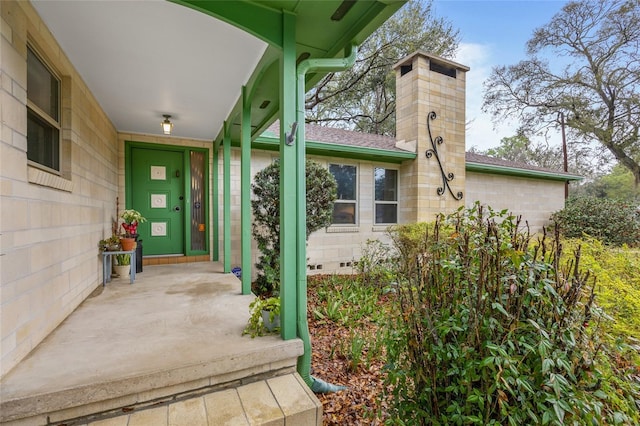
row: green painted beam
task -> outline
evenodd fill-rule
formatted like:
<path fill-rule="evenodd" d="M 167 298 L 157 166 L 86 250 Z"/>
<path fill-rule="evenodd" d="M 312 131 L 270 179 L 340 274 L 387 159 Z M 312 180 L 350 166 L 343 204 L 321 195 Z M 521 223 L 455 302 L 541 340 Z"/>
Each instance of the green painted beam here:
<path fill-rule="evenodd" d="M 272 45 L 282 47 L 282 24 L 281 11 L 270 8 L 257 2 L 238 1 L 202 0 L 174 0 L 174 2 L 187 6 L 219 19 L 241 29 L 266 42 Z"/>
<path fill-rule="evenodd" d="M 494 174 L 499 174 L 511 176 L 562 181 L 579 181 L 584 179 L 584 177 L 573 175 L 540 170 L 533 170 L 497 165 L 467 162 L 465 168 L 466 171 L 471 172 Z"/>
<path fill-rule="evenodd" d="M 242 91 L 243 106 L 241 125 L 241 244 L 242 294 L 251 294 L 251 289 L 252 268 L 251 253 L 251 247 L 252 243 L 251 228 L 251 103 L 247 88 L 243 86 Z"/>
<path fill-rule="evenodd" d="M 223 239 L 224 247 L 223 251 L 224 261 L 223 266 L 225 274 L 231 272 L 231 189 L 230 144 L 230 135 L 227 122 L 225 121 L 224 125 L 225 129 L 225 135 L 223 141 L 223 184 L 224 190 L 223 195 L 224 201 L 223 212 L 224 210 Z"/>
<path fill-rule="evenodd" d="M 404 161 L 416 159 L 417 155 L 415 152 L 405 151 L 394 151 L 376 148 L 347 145 L 341 145 L 333 143 L 305 140 L 306 154 L 313 155 L 374 161 L 394 163 L 398 164 Z M 252 145 L 254 149 L 270 150 L 275 151 L 278 147 L 278 138 L 263 135 L 255 139 Z"/>
<path fill-rule="evenodd" d="M 297 337 L 296 323 L 297 313 L 297 298 L 296 283 L 298 272 L 296 262 L 296 184 L 299 179 L 304 179 L 304 175 L 300 177 L 296 162 L 296 155 L 295 148 L 285 143 L 286 132 L 289 131 L 296 118 L 296 76 L 295 35 L 296 19 L 294 14 L 284 13 L 283 18 L 283 49 L 280 64 L 280 124 L 280 211 L 280 287 L 281 309 L 281 337 L 286 340 Z"/>

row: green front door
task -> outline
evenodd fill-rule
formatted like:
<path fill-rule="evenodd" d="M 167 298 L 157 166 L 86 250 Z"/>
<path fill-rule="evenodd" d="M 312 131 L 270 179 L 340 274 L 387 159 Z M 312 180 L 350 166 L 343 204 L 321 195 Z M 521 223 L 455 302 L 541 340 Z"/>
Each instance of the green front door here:
<path fill-rule="evenodd" d="M 132 208 L 139 211 L 148 220 L 139 226 L 138 231 L 142 240 L 144 255 L 162 255 L 185 254 L 185 237 L 184 169 L 184 155 L 182 151 L 163 150 L 134 147 L 131 151 L 131 170 Z"/>

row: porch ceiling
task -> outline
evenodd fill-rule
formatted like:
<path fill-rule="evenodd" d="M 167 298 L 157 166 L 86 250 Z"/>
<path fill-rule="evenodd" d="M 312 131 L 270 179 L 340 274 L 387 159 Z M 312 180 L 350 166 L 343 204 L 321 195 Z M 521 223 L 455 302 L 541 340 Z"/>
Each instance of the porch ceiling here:
<path fill-rule="evenodd" d="M 161 134 L 162 114 L 170 114 L 174 127 L 173 136 L 213 140 L 238 97 L 240 88 L 248 79 L 268 44 L 253 36 L 224 22 L 187 7 L 166 1 L 33 1 L 34 6 L 119 132 Z"/>
<path fill-rule="evenodd" d="M 174 125 L 173 136 L 209 140 L 219 137 L 225 118 L 237 124 L 236 114 L 242 85 L 253 85 L 252 122 L 253 134 L 262 132 L 276 117 L 279 109 L 278 32 L 277 23 L 284 10 L 297 15 L 297 57 L 306 52 L 313 58 L 342 56 L 342 49 L 352 43 L 360 43 L 407 0 L 248 1 L 201 1 L 177 0 L 191 7 L 167 1 L 120 1 L 110 0 L 86 1 L 32 0 L 34 6 L 118 130 L 124 132 L 161 134 L 160 123 L 163 114 L 171 114 Z M 342 5 L 351 6 L 341 20 L 330 18 Z M 309 75 L 307 87 L 317 81 L 321 76 Z M 268 100 L 269 108 L 259 108 Z"/>

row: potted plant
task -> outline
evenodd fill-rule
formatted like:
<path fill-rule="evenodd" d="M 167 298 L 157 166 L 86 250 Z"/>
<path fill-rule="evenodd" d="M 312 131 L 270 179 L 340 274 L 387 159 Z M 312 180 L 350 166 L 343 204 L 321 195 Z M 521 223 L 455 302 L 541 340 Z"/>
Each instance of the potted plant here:
<path fill-rule="evenodd" d="M 130 267 L 131 255 L 127 254 L 115 254 L 114 256 L 116 263 L 113 267 L 116 274 L 121 277 L 126 276 L 130 273 Z"/>
<path fill-rule="evenodd" d="M 110 237 L 106 239 L 100 240 L 98 244 L 101 251 L 117 251 L 121 249 L 120 242 L 120 238 L 116 235 L 115 234 Z"/>
<path fill-rule="evenodd" d="M 120 243 L 123 250 L 128 251 L 134 250 L 136 245 L 137 229 L 138 225 L 146 221 L 146 218 L 142 216 L 142 214 L 136 210 L 128 209 L 123 211 L 120 216 L 123 221 L 122 226 L 125 232 L 123 237 L 120 238 Z"/>
<path fill-rule="evenodd" d="M 243 334 L 248 334 L 252 337 L 261 336 L 268 333 L 279 332 L 280 328 L 280 299 L 277 295 L 273 297 L 263 298 L 258 297 L 249 305 L 250 313 L 250 317 L 248 323 L 243 332 Z"/>

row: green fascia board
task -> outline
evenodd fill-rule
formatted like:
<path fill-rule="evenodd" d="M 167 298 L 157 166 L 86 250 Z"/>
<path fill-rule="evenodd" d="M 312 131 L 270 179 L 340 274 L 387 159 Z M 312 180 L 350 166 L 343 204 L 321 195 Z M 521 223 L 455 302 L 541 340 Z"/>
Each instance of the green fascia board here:
<path fill-rule="evenodd" d="M 466 172 L 472 172 L 492 174 L 497 174 L 510 176 L 530 178 L 560 181 L 580 181 L 585 178 L 581 176 L 559 173 L 555 173 L 551 171 L 535 170 L 525 169 L 513 167 L 467 162 L 465 168 Z"/>
<path fill-rule="evenodd" d="M 401 163 L 407 160 L 412 160 L 416 158 L 417 154 L 413 152 L 392 151 L 375 148 L 336 144 L 332 143 L 312 141 L 306 141 L 306 154 L 313 155 L 374 161 L 392 163 Z M 252 148 L 273 151 L 279 150 L 279 139 L 266 136 L 260 136 L 253 141 Z M 239 146 L 239 144 L 233 143 L 232 146 Z"/>

